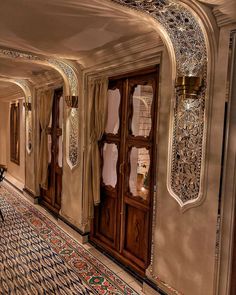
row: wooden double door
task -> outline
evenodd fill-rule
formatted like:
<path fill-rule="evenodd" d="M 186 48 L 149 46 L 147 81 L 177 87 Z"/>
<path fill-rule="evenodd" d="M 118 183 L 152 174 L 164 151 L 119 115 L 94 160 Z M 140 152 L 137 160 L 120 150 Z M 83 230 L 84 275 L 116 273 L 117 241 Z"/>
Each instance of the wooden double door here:
<path fill-rule="evenodd" d="M 90 239 L 99 246 L 104 249 L 121 262 L 143 276 L 150 262 L 152 223 L 152 216 L 153 198 L 155 187 L 156 151 L 157 116 L 158 98 L 159 68 L 155 67 L 138 73 L 131 74 L 127 76 L 113 78 L 109 80 L 108 100 L 108 119 L 105 133 L 100 143 L 101 159 L 101 203 L 95 207 L 95 214 Z"/>
<path fill-rule="evenodd" d="M 52 111 L 49 126 L 47 131 L 48 139 L 48 152 L 49 156 L 48 167 L 48 190 L 41 189 L 41 194 L 40 203 L 55 214 L 57 215 L 61 207 L 61 202 L 62 180 L 62 135 L 63 113 L 63 91 L 61 88 L 55 90 L 54 93 Z"/>

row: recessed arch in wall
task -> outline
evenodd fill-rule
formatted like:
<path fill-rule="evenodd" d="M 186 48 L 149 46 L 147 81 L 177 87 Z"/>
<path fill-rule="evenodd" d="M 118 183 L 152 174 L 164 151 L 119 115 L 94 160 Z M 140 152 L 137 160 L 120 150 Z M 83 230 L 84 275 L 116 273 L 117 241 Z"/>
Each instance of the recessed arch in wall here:
<path fill-rule="evenodd" d="M 205 102 L 207 86 L 207 40 L 203 25 L 197 11 L 193 13 L 193 9 L 189 7 L 181 1 L 167 0 L 110 0 L 118 5 L 122 5 L 134 11 L 139 17 L 142 16 L 144 21 L 151 22 L 166 44 L 171 58 L 173 78 L 176 80 L 175 91 L 173 91 L 175 97 L 171 113 L 171 126 L 170 131 L 168 175 L 167 184 L 168 189 L 172 197 L 176 200 L 183 210 L 197 205 L 203 201 L 203 182 L 204 172 L 205 136 L 206 131 L 205 112 Z"/>
<path fill-rule="evenodd" d="M 64 82 L 64 95 L 66 100 L 74 99 L 76 98 L 78 102 L 78 80 L 77 73 L 74 67 L 65 60 L 60 60 L 32 54 L 30 53 L 26 53 L 10 49 L 3 49 L 3 47 L 0 51 L 0 57 L 12 59 L 16 59 L 20 61 L 46 65 L 54 69 L 62 75 Z M 71 169 L 75 168 L 77 166 L 79 157 L 78 144 L 79 144 L 78 133 L 79 125 L 78 106 L 72 110 L 70 109 L 67 119 L 67 123 L 66 144 L 66 159 L 67 163 Z M 73 116 L 73 120 L 71 120 L 72 114 Z"/>
<path fill-rule="evenodd" d="M 182 212 L 190 208 L 201 205 L 204 200 L 205 194 L 206 174 L 207 164 L 205 160 L 205 156 L 207 148 L 207 132 L 208 106 L 211 102 L 212 83 L 212 73 L 214 68 L 215 44 L 215 40 L 213 34 L 213 24 L 207 14 L 198 3 L 187 0 L 178 1 L 172 0 L 109 0 L 118 5 L 123 5 L 131 13 L 135 14 L 142 20 L 152 24 L 166 45 L 169 53 L 172 69 L 172 79 L 176 81 L 173 85 L 173 98 L 171 102 L 169 141 L 168 166 L 167 173 L 167 187 L 170 194 L 179 204 Z M 147 270 L 147 274 L 156 282 L 158 282 L 172 292 L 178 294 L 178 292 L 161 280 L 155 269 L 154 244 L 155 238 L 156 208 L 158 205 L 158 198 L 153 205 L 153 234 L 150 265 Z"/>
<path fill-rule="evenodd" d="M 33 127 L 31 107 L 32 99 L 32 86 L 27 80 L 21 79 L 6 78 L 0 77 L 0 81 L 12 83 L 18 85 L 22 90 L 24 94 L 25 98 L 24 107 L 25 105 L 25 121 L 26 143 L 25 141 L 26 149 L 26 150 L 29 155 L 32 151 L 33 147 L 33 143 L 32 139 L 33 135 L 32 136 L 33 131 Z"/>

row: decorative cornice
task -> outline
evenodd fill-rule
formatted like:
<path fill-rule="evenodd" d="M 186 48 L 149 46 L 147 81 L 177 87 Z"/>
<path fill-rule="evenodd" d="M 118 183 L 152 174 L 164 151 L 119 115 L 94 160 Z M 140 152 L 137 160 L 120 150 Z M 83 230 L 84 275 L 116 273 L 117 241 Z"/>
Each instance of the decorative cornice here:
<path fill-rule="evenodd" d="M 24 61 L 46 65 L 55 69 L 62 75 L 64 79 L 66 84 L 66 88 L 68 92 L 67 95 L 78 95 L 78 79 L 76 74 L 73 68 L 69 65 L 64 60 L 60 60 L 32 54 L 33 53 L 27 53 L 11 49 L 6 49 L 0 48 L 0 57 L 2 57 L 12 59 L 16 59 L 20 61 Z"/>
<path fill-rule="evenodd" d="M 156 20 L 159 25 L 165 30 L 171 41 L 175 52 L 177 72 L 178 76 L 199 76 L 202 72 L 206 63 L 206 47 L 204 35 L 197 19 L 193 16 L 189 10 L 178 1 L 168 0 L 150 0 L 146 1 L 142 0 L 110 0 L 112 1 L 137 11 L 146 13 Z"/>
<path fill-rule="evenodd" d="M 236 19 L 232 19 L 230 16 L 223 13 L 222 14 L 221 10 L 217 7 L 213 9 L 213 13 L 216 19 L 217 23 L 218 26 L 221 27 L 234 23 L 236 23 Z"/>

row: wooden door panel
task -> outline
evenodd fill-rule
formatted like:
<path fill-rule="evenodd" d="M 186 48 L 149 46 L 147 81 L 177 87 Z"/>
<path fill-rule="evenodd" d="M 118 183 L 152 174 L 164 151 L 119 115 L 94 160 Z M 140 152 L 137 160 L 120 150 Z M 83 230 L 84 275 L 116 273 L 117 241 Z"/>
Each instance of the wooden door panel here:
<path fill-rule="evenodd" d="M 102 192 L 102 198 L 101 200 L 102 206 L 98 206 L 97 211 L 97 225 L 96 236 L 97 236 L 108 244 L 113 247 L 115 247 L 116 241 L 116 231 L 117 209 L 117 202 L 115 197 L 110 194 L 106 191 L 106 194 L 105 191 L 107 189 L 103 189 Z"/>
<path fill-rule="evenodd" d="M 61 207 L 61 202 L 62 180 L 62 167 L 59 167 L 58 163 L 59 145 L 59 137 L 62 136 L 62 130 L 61 126 L 62 122 L 62 115 L 63 109 L 61 104 L 62 100 L 62 89 L 57 89 L 54 93 L 53 104 L 51 118 L 51 125 L 48 129 L 47 132 L 51 139 L 50 152 L 50 162 L 48 166 L 48 190 L 41 189 L 41 203 L 50 210 L 54 212 L 52 213 L 58 214 Z"/>
<path fill-rule="evenodd" d="M 124 236 L 123 247 L 122 251 L 125 256 L 133 261 L 142 268 L 147 267 L 147 262 L 148 257 L 147 253 L 148 247 L 148 239 L 149 231 L 148 227 L 149 221 L 149 214 L 147 210 L 143 209 L 139 209 L 129 204 L 125 204 L 124 217 Z"/>
<path fill-rule="evenodd" d="M 55 180 L 55 207 L 59 209 L 61 208 L 61 200 L 62 184 L 62 168 L 60 168 L 58 167 L 56 171 Z"/>
<path fill-rule="evenodd" d="M 48 167 L 48 188 L 50 189 L 46 190 L 42 189 L 41 191 L 42 201 L 51 205 L 52 205 L 51 190 L 50 191 L 51 183 L 51 164 L 49 164 Z"/>

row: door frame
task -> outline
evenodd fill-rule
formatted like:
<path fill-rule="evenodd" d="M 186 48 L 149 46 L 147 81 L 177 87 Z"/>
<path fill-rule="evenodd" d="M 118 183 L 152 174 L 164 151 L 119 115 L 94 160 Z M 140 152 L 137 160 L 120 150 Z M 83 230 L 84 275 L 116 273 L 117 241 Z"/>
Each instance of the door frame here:
<path fill-rule="evenodd" d="M 156 126 L 153 129 L 153 155 L 152 159 L 154 163 L 152 171 L 153 175 L 153 182 L 150 186 L 150 188 L 153 184 L 152 192 L 151 190 L 152 197 L 150 199 L 150 205 L 149 225 L 149 230 L 148 237 L 149 235 L 148 246 L 148 260 L 149 262 L 147 267 L 144 271 L 140 271 L 140 269 L 136 264 L 132 262 L 127 258 L 122 255 L 106 243 L 106 248 L 109 248 L 110 254 L 122 264 L 126 266 L 126 264 L 130 264 L 134 271 L 143 278 L 146 277 L 145 272 L 150 264 L 151 260 L 152 242 L 153 237 L 152 234 L 153 233 L 154 199 L 156 196 L 156 192 L 157 170 L 157 150 L 158 130 L 159 126 L 158 125 L 158 119 L 160 99 L 160 80 L 161 70 L 160 63 L 147 67 L 145 67 L 142 69 L 134 70 L 127 73 L 119 74 L 114 76 L 110 75 L 109 80 L 116 80 L 145 75 L 151 74 L 155 72 L 157 77 L 156 84 L 155 99 L 156 99 L 154 112 L 155 118 L 155 122 Z M 90 241 L 102 250 L 106 250 L 105 249 L 98 239 L 97 240 L 94 234 L 95 232 L 94 222 L 91 222 L 91 234 L 89 237 Z M 119 114 L 121 111 L 121 106 L 119 109 Z M 101 160 L 101 170 L 103 164 Z M 92 239 L 90 238 L 92 234 Z M 118 167 L 117 170 L 118 173 Z"/>
<path fill-rule="evenodd" d="M 54 207 L 45 200 L 43 199 L 45 197 L 47 200 L 46 192 L 48 192 L 40 187 L 40 194 L 39 203 L 45 207 L 52 212 L 55 216 L 59 216 L 59 212 L 61 208 L 61 204 L 59 209 Z M 54 91 L 53 95 L 53 104 L 54 106 L 54 98 L 58 95 L 63 98 L 63 87 L 58 87 L 52 90 Z M 62 114 L 63 118 L 62 121 L 62 125 L 61 130 L 62 128 L 62 132 L 61 136 L 63 141 L 63 134 L 64 115 L 64 106 L 62 110 Z M 62 186 L 63 168 L 63 161 L 62 159 L 62 164 L 61 171 L 62 169 L 61 176 L 61 184 Z M 52 110 L 51 115 L 53 119 L 53 108 L 52 106 Z M 62 143 L 62 158 L 63 156 L 63 142 Z M 48 164 L 48 172 L 50 171 L 49 166 Z M 58 106 L 58 110 L 60 110 L 60 106 Z M 58 155 L 58 149 L 57 151 L 57 157 Z M 55 193 L 55 187 L 54 189 L 54 195 Z M 61 195 L 62 193 L 62 187 L 61 189 Z M 45 195 L 43 198 L 43 194 L 45 194 Z M 57 115 L 59 116 L 59 112 Z M 56 198 L 55 195 L 54 198 Z M 59 121 L 59 118 L 58 119 Z M 52 140 L 53 142 L 53 139 Z"/>
<path fill-rule="evenodd" d="M 223 159 L 222 175 L 221 176 L 222 181 L 220 195 L 220 214 L 219 241 L 219 260 L 217 261 L 216 270 L 216 293 L 220 295 L 231 295 L 235 294 L 236 282 L 236 180 L 236 144 L 235 140 L 236 136 L 236 31 L 232 32 L 228 32 L 228 37 L 232 36 L 232 57 L 228 65 L 230 70 L 228 79 L 230 91 L 228 98 L 228 106 L 225 115 L 226 120 L 225 125 L 225 131 L 223 144 L 224 148 L 222 155 Z"/>

